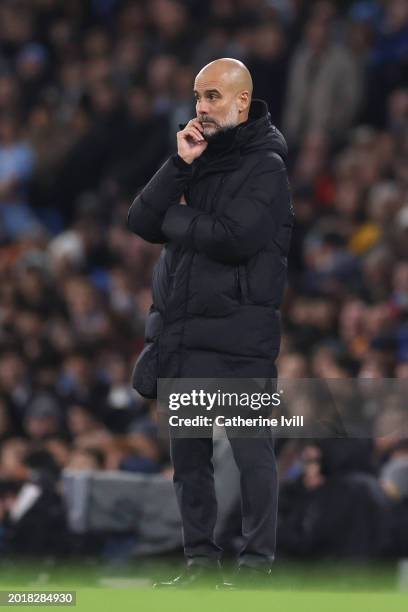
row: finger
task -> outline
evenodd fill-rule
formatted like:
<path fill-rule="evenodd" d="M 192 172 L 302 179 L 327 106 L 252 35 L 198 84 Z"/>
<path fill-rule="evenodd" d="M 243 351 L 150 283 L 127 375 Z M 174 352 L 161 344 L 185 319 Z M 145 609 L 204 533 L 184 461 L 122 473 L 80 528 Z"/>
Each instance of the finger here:
<path fill-rule="evenodd" d="M 201 144 L 205 141 L 201 133 L 193 127 L 187 128 L 187 126 L 184 130 L 178 133 L 178 138 L 181 138 L 185 140 L 193 140 L 193 141 Z"/>
<path fill-rule="evenodd" d="M 197 118 L 192 120 L 192 125 L 198 129 L 201 131 L 199 132 L 203 132 L 204 128 L 203 128 L 201 123 Z"/>
<path fill-rule="evenodd" d="M 199 129 L 200 132 L 203 132 L 203 129 L 201 124 L 197 118 L 193 118 L 193 119 L 189 121 L 186 127 L 194 127 L 198 129 Z"/>
<path fill-rule="evenodd" d="M 191 121 L 189 121 L 184 129 L 187 130 L 191 129 L 195 129 L 201 132 L 202 130 L 201 124 L 195 119 L 191 119 Z"/>
<path fill-rule="evenodd" d="M 194 133 L 197 137 L 197 138 L 200 142 L 204 140 L 202 133 L 194 127 L 189 129 L 192 129 Z"/>
<path fill-rule="evenodd" d="M 194 128 L 188 128 L 190 129 L 184 131 L 186 137 L 192 138 L 193 140 L 202 143 L 200 142 L 204 142 L 204 139 L 199 131 Z"/>

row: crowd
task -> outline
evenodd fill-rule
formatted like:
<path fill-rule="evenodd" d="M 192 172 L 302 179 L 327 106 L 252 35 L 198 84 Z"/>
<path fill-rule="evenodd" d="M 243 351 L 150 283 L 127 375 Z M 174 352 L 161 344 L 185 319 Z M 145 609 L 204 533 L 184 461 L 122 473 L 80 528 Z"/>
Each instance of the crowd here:
<path fill-rule="evenodd" d="M 175 148 L 175 131 L 195 114 L 192 87 L 195 73 L 207 62 L 223 56 L 243 59 L 254 77 L 254 96 L 267 100 L 273 121 L 284 133 L 290 146 L 290 171 L 296 218 L 290 261 L 289 284 L 283 309 L 284 336 L 278 366 L 281 378 L 408 378 L 408 3 L 404 0 L 359 0 L 346 2 L 294 0 L 69 0 L 2 0 L 0 12 L 0 549 L 25 552 L 54 550 L 52 541 L 28 538 L 33 522 L 18 529 L 13 517 L 22 483 L 37 479 L 42 488 L 41 513 L 58 532 L 66 528 L 57 484 L 63 469 L 126 470 L 145 473 L 170 472 L 167 444 L 158 436 L 154 402 L 147 402 L 130 387 L 131 368 L 143 345 L 144 319 L 151 302 L 151 273 L 160 249 L 129 233 L 126 214 L 134 196 Z M 286 555 L 342 553 L 339 535 L 347 530 L 349 507 L 340 515 L 336 541 L 321 543 L 321 522 L 334 486 L 347 476 L 366 475 L 379 501 L 394 508 L 391 543 L 364 550 L 362 554 L 407 553 L 407 541 L 399 549 L 402 511 L 408 502 L 408 455 L 403 431 L 386 441 L 379 437 L 370 444 L 354 441 L 356 461 L 327 470 L 327 457 L 338 457 L 336 444 L 283 442 L 278 449 L 282 486 L 281 549 Z M 363 517 L 374 513 L 355 497 Z"/>

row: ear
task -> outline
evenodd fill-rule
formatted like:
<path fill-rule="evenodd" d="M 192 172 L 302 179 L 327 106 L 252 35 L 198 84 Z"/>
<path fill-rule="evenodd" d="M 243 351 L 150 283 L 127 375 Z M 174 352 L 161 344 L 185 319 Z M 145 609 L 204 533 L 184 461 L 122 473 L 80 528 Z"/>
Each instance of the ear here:
<path fill-rule="evenodd" d="M 245 90 L 239 94 L 238 99 L 238 106 L 239 112 L 243 112 L 247 110 L 249 106 L 250 102 L 250 99 L 249 92 Z"/>

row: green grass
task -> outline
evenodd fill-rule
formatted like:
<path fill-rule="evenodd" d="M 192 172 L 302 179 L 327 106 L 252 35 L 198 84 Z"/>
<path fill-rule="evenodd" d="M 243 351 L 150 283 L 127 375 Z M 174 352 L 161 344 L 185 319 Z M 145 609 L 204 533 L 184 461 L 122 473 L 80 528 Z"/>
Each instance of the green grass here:
<path fill-rule="evenodd" d="M 270 591 L 250 591 L 218 592 L 211 589 L 173 592 L 153 590 L 151 586 L 154 581 L 168 578 L 175 575 L 182 566 L 180 559 L 156 559 L 120 566 L 108 566 L 96 561 L 63 563 L 55 564 L 49 561 L 20 562 L 3 559 L 0 565 L 0 590 L 77 590 L 77 600 L 76 611 L 93 612 L 98 610 L 156 612 L 162 611 L 217 612 L 223 610 L 233 610 L 237 612 L 254 612 L 259 609 L 287 612 L 406 612 L 408 608 L 408 592 L 398 592 L 398 572 L 396 563 L 353 564 L 349 563 L 298 563 L 276 562 Z M 24 606 L 25 610 L 38 610 L 42 606 Z M 60 611 L 62 607 L 49 606 Z"/>

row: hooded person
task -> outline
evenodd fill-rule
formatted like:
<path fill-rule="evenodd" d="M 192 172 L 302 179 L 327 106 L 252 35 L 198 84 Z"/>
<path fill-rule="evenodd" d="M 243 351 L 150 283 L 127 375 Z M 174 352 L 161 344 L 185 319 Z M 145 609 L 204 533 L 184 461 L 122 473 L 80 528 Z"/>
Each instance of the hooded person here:
<path fill-rule="evenodd" d="M 286 167 L 287 147 L 283 136 L 271 122 L 266 102 L 252 98 L 252 78 L 246 67 L 236 59 L 224 58 L 210 63 L 199 72 L 195 80 L 196 117 L 177 133 L 178 152 L 168 159 L 134 200 L 128 212 L 128 228 L 147 241 L 164 245 L 153 274 L 153 301 L 146 321 L 145 346 L 136 363 L 133 374 L 133 385 L 145 397 L 157 397 L 157 378 L 276 379 L 276 361 L 280 345 L 280 308 L 286 280 L 287 259 L 294 216 Z M 188 564 L 187 581 L 194 580 L 197 568 L 219 561 L 221 552 L 213 540 L 216 511 L 212 464 L 212 438 L 171 438 L 175 486 L 183 522 L 184 549 Z M 239 555 L 239 570 L 255 569 L 267 574 L 274 556 L 276 520 L 276 470 L 272 439 L 267 436 L 261 439 L 230 439 L 234 456 L 241 473 L 244 545 Z"/>

